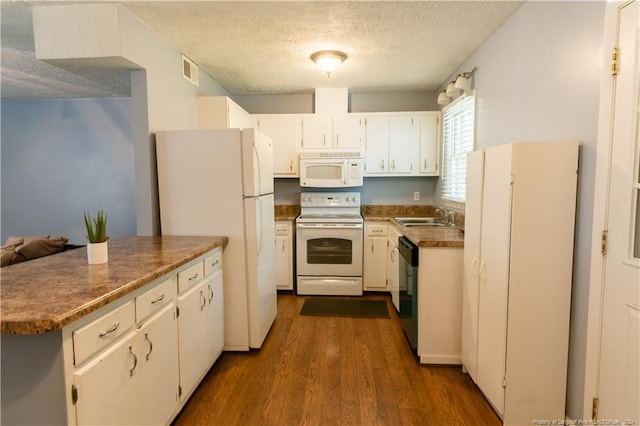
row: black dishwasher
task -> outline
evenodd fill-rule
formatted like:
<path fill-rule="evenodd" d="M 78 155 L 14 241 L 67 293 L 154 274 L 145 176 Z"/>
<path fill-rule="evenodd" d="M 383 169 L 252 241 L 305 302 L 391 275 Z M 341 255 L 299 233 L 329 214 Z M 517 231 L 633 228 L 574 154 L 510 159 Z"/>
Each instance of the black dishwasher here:
<path fill-rule="evenodd" d="M 417 305 L 419 252 L 419 248 L 408 239 L 403 236 L 398 239 L 398 249 L 401 260 L 399 264 L 399 318 L 404 332 L 413 350 L 417 350 L 418 320 L 418 312 Z"/>

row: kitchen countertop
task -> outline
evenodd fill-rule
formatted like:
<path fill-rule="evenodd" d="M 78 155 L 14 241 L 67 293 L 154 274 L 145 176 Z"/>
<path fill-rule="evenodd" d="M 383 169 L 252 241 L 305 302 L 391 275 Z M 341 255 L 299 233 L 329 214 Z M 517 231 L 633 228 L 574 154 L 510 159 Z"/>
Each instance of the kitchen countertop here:
<path fill-rule="evenodd" d="M 410 228 L 402 228 L 394 219 L 394 217 L 435 217 L 435 207 L 431 206 L 363 206 L 362 211 L 362 215 L 366 221 L 387 221 L 396 226 L 399 231 L 411 241 L 419 247 L 464 247 L 464 234 L 460 229 L 454 228 L 438 228 L 430 227 L 418 228 L 414 227 Z M 456 223 L 460 220 L 464 221 L 464 215 L 459 214 Z"/>
<path fill-rule="evenodd" d="M 300 213 L 300 205 L 275 205 L 275 221 L 291 221 L 295 220 Z"/>
<path fill-rule="evenodd" d="M 160 237 L 131 237 L 109 240 L 109 260 L 106 264 L 88 265 L 86 249 L 79 248 L 1 268 L 1 334 L 38 334 L 56 330 L 143 286 L 217 247 L 225 247 L 228 241 L 228 237 L 183 237 L 164 236 Z"/>

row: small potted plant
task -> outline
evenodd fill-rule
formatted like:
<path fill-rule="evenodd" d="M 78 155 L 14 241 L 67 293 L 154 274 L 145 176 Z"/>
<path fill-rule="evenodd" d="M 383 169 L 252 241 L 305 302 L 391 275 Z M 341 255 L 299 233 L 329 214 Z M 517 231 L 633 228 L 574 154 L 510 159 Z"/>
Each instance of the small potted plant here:
<path fill-rule="evenodd" d="M 107 243 L 108 237 L 106 233 L 107 218 L 105 213 L 101 210 L 99 210 L 96 217 L 92 218 L 88 212 L 84 212 L 84 219 L 87 232 L 86 238 L 87 238 L 89 242 L 87 246 L 88 264 L 100 264 L 108 262 L 108 250 Z"/>

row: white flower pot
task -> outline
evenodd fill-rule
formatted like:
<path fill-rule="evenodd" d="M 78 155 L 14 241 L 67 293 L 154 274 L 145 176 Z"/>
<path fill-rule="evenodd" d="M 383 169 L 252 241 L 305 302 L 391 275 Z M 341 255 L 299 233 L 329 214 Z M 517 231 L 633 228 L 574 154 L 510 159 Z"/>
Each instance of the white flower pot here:
<path fill-rule="evenodd" d="M 100 264 L 107 263 L 108 259 L 108 250 L 107 241 L 100 243 L 91 243 L 87 244 L 88 264 Z"/>

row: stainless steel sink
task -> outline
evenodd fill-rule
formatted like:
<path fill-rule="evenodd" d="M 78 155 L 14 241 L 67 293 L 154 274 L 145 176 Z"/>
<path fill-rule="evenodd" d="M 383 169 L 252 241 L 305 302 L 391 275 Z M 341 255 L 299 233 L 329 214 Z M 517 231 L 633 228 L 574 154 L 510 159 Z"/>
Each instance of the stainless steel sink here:
<path fill-rule="evenodd" d="M 454 227 L 443 219 L 439 218 L 431 217 L 397 217 L 393 219 L 403 227 Z"/>

